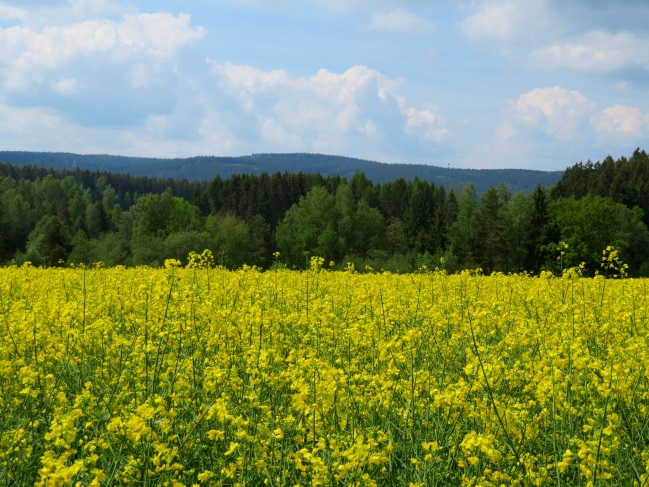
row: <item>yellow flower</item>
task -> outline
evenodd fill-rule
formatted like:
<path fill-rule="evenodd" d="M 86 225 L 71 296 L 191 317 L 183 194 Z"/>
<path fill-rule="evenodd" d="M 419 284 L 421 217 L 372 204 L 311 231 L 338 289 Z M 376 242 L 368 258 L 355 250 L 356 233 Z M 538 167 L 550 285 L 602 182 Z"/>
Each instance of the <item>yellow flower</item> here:
<path fill-rule="evenodd" d="M 216 430 L 212 429 L 207 432 L 208 438 L 211 440 L 219 440 L 224 438 L 225 432 L 220 430 Z"/>
<path fill-rule="evenodd" d="M 430 442 L 422 442 L 422 446 L 425 451 L 428 452 L 430 451 L 435 452 L 439 449 L 439 446 L 437 441 L 434 441 Z"/>
<path fill-rule="evenodd" d="M 197 475 L 198 480 L 202 482 L 204 482 L 215 476 L 213 472 L 209 470 L 205 470 Z"/>
<path fill-rule="evenodd" d="M 239 443 L 237 442 L 230 442 L 230 444 L 229 449 L 223 454 L 226 456 L 230 455 L 235 452 L 238 448 L 239 447 Z"/>

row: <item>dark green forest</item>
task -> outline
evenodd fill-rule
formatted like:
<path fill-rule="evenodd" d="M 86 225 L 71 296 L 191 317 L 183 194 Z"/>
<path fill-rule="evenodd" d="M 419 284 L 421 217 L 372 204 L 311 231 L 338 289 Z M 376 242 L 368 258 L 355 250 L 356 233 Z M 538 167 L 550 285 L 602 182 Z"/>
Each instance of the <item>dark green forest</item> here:
<path fill-rule="evenodd" d="M 69 153 L 45 152 L 0 151 L 0 160 L 19 166 L 27 165 L 65 170 L 80 169 L 161 178 L 186 179 L 190 181 L 210 181 L 216 177 L 227 178 L 243 174 L 260 175 L 264 173 L 286 172 L 293 173 L 320 174 L 326 177 L 339 176 L 349 179 L 356 173 L 362 172 L 375 183 L 391 182 L 401 177 L 407 180 L 418 178 L 450 189 L 463 187 L 470 182 L 474 183 L 478 194 L 485 193 L 490 186 L 496 186 L 502 181 L 513 191 L 531 192 L 538 183 L 546 186 L 556 184 L 563 172 L 514 169 L 466 169 L 417 164 L 390 164 L 333 155 L 296 153 L 282 154 L 255 154 L 246 156 L 230 157 L 203 156 L 170 159 L 134 157 L 107 155 L 85 155 Z"/>
<path fill-rule="evenodd" d="M 567 169 L 555 186 L 537 185 L 532 191 L 513 191 L 504 183 L 494 185 L 480 193 L 472 183 L 450 188 L 415 177 L 375 183 L 360 171 L 348 177 L 310 173 L 237 174 L 204 182 L 127 175 L 81 169 L 49 169 L 26 165 L 0 164 L 0 262 L 49 266 L 102 262 L 108 265 L 161 265 L 167 257 L 185 261 L 189 252 L 211 249 L 218 264 L 232 269 L 242 266 L 305 268 L 311 256 L 319 256 L 341 268 L 352 262 L 357 270 L 386 270 L 394 272 L 440 267 L 450 272 L 480 268 L 486 273 L 557 271 L 584 263 L 588 275 L 601 270 L 602 250 L 614 245 L 633 276 L 649 275 L 649 156 L 638 148 L 630 158 L 579 163 Z"/>

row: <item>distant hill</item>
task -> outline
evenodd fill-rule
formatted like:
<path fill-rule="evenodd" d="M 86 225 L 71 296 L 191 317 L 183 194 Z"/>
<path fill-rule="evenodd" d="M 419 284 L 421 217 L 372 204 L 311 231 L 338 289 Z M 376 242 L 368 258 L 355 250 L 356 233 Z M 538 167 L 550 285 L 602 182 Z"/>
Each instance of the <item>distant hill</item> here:
<path fill-rule="evenodd" d="M 364 172 L 368 179 L 377 183 L 393 181 L 401 177 L 409 181 L 416 177 L 448 188 L 460 188 L 470 182 L 474 183 L 479 194 L 503 181 L 511 191 L 531 192 L 538 183 L 547 186 L 555 185 L 562 177 L 563 171 L 541 171 L 517 169 L 457 169 L 426 165 L 404 164 L 389 164 L 347 157 L 304 153 L 280 154 L 255 154 L 247 156 L 233 157 L 202 156 L 170 159 L 133 157 L 109 155 L 84 155 L 69 153 L 13 151 L 0 151 L 0 161 L 20 165 L 30 165 L 63 169 L 84 169 L 162 178 L 186 179 L 190 181 L 209 181 L 216 177 L 227 178 L 235 174 L 253 174 L 281 172 L 319 173 L 325 176 L 339 176 L 350 178 L 355 172 Z"/>

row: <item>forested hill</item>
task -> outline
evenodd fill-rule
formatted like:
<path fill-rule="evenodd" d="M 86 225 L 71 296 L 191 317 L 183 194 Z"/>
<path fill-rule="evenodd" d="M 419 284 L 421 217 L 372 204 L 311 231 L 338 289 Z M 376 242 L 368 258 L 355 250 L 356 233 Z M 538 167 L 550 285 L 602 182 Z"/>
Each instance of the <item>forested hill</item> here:
<path fill-rule="evenodd" d="M 350 261 L 358 269 L 383 269 L 394 273 L 441 266 L 449 272 L 480 268 L 486 273 L 550 270 L 560 275 L 566 268 L 578 266 L 589 275 L 611 272 L 611 262 L 620 269 L 620 260 L 628 265 L 629 276 L 649 276 L 649 155 L 638 149 L 631 158 L 574 165 L 552 189 L 539 185 L 531 192 L 511 192 L 504 183 L 478 194 L 473 183 L 457 190 L 416 178 L 410 181 L 401 178 L 378 185 L 359 172 L 350 177 L 285 172 L 235 175 L 206 182 L 155 178 L 80 169 L 56 169 L 0 163 L 0 264 L 30 262 L 40 266 L 102 262 L 108 265 L 161 265 L 169 257 L 186 263 L 189 252 L 210 249 L 220 265 L 234 269 L 246 264 L 269 268 L 307 268 L 313 255 L 344 269 Z M 602 268 L 603 254 L 609 264 Z"/>
<path fill-rule="evenodd" d="M 502 182 L 513 192 L 521 191 L 529 193 L 539 184 L 549 186 L 556 184 L 562 177 L 563 171 L 540 171 L 517 169 L 457 169 L 426 165 L 404 164 L 389 164 L 347 157 L 316 154 L 256 154 L 248 156 L 229 157 L 204 156 L 170 159 L 130 157 L 109 155 L 85 155 L 65 153 L 11 151 L 0 151 L 0 161 L 20 165 L 30 165 L 63 169 L 81 169 L 162 178 L 186 179 L 190 181 L 209 181 L 216 177 L 227 178 L 236 174 L 254 174 L 282 172 L 297 173 L 319 173 L 324 176 L 340 176 L 349 179 L 357 172 L 364 172 L 367 178 L 376 183 L 385 183 L 401 178 L 412 181 L 415 177 L 448 188 L 461 188 L 470 182 L 474 183 L 477 193 L 481 194 Z"/>

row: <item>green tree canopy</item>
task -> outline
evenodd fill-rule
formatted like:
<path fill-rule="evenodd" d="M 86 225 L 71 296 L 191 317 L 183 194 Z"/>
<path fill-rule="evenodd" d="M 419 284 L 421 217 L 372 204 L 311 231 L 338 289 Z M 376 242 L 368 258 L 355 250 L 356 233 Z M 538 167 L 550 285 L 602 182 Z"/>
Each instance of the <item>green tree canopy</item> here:
<path fill-rule="evenodd" d="M 46 215 L 39 220 L 34 230 L 30 233 L 27 243 L 27 260 L 31 261 L 34 265 L 57 266 L 62 262 L 66 262 L 69 253 L 71 249 L 71 238 L 67 228 L 61 218 L 55 215 Z"/>
<path fill-rule="evenodd" d="M 323 186 L 316 186 L 308 192 L 306 196 L 301 198 L 299 204 L 290 208 L 277 228 L 276 241 L 284 262 L 289 265 L 299 267 L 305 266 L 309 256 L 317 255 L 326 259 L 336 261 L 342 257 L 338 240 L 337 229 L 340 214 L 336 206 L 336 200 Z"/>
<path fill-rule="evenodd" d="M 631 209 L 606 197 L 592 196 L 588 195 L 582 198 L 559 198 L 551 203 L 550 210 L 553 219 L 560 231 L 560 239 L 569 245 L 564 258 L 567 266 L 577 266 L 583 261 L 591 272 L 599 269 L 603 250 L 608 246 L 613 246 L 620 252 L 623 261 L 632 264 L 639 262 L 646 256 L 649 248 L 649 232 L 643 221 L 643 212 L 638 208 Z"/>

